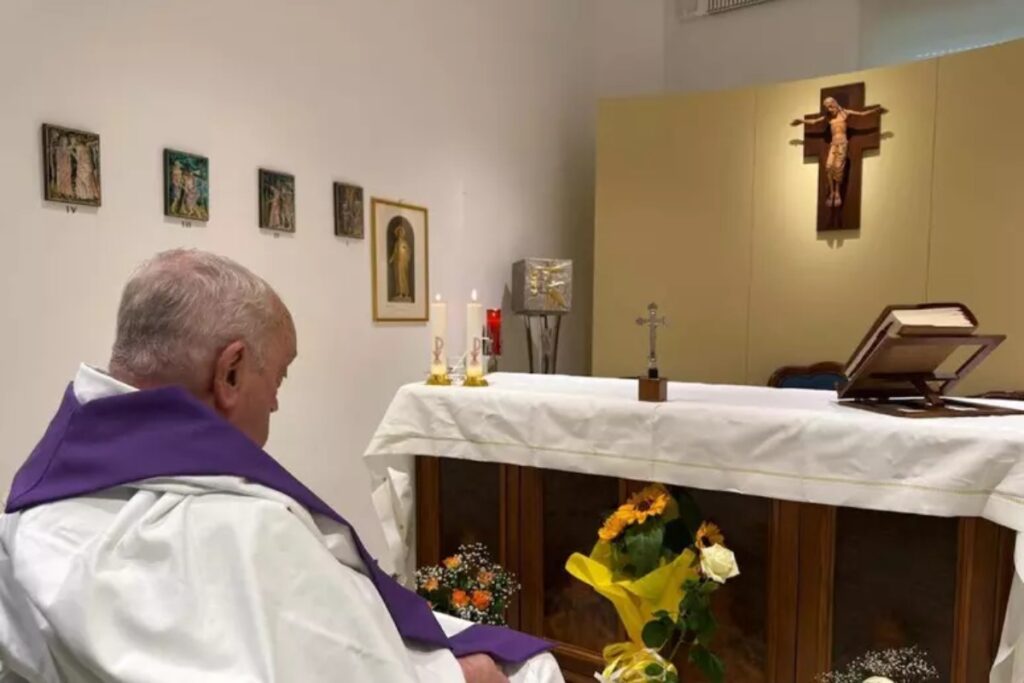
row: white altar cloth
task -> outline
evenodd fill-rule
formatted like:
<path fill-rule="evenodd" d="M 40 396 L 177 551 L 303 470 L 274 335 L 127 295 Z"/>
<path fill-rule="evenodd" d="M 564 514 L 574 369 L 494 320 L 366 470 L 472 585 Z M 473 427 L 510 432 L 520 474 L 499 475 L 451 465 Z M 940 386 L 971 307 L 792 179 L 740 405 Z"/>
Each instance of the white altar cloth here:
<path fill-rule="evenodd" d="M 645 480 L 787 500 L 939 516 L 981 516 L 1017 531 L 1016 572 L 999 657 L 991 680 L 1006 683 L 1024 681 L 1024 513 L 1024 416 L 913 420 L 882 415 L 838 405 L 834 392 L 735 386 L 670 383 L 666 403 L 642 403 L 636 400 L 636 382 L 627 380 L 499 373 L 487 376 L 492 386 L 486 389 L 408 385 L 399 390 L 364 454 L 378 485 L 373 498 L 398 567 L 403 567 L 412 506 L 407 480 L 398 469 L 408 455 L 431 455 Z"/>

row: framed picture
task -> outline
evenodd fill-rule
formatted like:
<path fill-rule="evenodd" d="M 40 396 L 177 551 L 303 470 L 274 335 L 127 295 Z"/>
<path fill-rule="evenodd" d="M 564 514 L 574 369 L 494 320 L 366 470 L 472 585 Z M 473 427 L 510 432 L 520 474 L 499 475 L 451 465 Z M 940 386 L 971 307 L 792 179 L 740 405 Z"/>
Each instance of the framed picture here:
<path fill-rule="evenodd" d="M 363 189 L 357 186 L 334 182 L 334 201 L 335 235 L 358 239 L 362 239 L 364 235 L 364 212 Z"/>
<path fill-rule="evenodd" d="M 209 161 L 206 157 L 169 149 L 164 149 L 164 214 L 170 217 L 204 222 L 209 220 Z"/>
<path fill-rule="evenodd" d="M 44 199 L 51 201 L 96 206 L 101 206 L 100 139 L 98 134 L 51 125 L 45 123 L 42 127 L 44 170 Z"/>
<path fill-rule="evenodd" d="M 372 222 L 371 248 L 373 288 L 373 318 L 378 321 L 425 322 L 428 318 L 428 211 L 424 208 L 373 197 L 371 206 Z"/>
<path fill-rule="evenodd" d="M 259 227 L 267 229 L 285 232 L 295 232 L 295 179 L 293 175 L 260 169 L 259 174 Z"/>

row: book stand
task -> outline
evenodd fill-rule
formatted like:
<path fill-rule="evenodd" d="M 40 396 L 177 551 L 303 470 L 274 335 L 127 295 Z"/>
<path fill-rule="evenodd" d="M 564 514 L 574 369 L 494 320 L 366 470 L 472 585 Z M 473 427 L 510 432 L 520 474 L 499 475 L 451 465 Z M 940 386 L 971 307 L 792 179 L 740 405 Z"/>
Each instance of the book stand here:
<path fill-rule="evenodd" d="M 866 357 L 859 367 L 838 390 L 841 405 L 899 417 L 916 418 L 1001 416 L 1023 414 L 1024 411 L 978 404 L 949 398 L 947 394 L 1005 340 L 1005 335 L 960 335 L 936 334 L 884 338 Z M 943 360 L 931 362 L 940 357 L 944 359 L 961 347 L 978 347 L 952 374 L 937 371 Z M 916 348 L 921 353 L 917 356 L 913 353 Z"/>

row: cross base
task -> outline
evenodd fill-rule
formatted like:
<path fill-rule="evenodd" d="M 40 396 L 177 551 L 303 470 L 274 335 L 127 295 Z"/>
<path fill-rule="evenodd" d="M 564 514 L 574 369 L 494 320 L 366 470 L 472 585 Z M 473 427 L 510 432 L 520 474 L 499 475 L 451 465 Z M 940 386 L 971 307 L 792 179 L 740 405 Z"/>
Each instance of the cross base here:
<path fill-rule="evenodd" d="M 638 397 L 641 402 L 665 402 L 667 398 L 668 381 L 663 378 L 639 378 L 639 386 Z"/>

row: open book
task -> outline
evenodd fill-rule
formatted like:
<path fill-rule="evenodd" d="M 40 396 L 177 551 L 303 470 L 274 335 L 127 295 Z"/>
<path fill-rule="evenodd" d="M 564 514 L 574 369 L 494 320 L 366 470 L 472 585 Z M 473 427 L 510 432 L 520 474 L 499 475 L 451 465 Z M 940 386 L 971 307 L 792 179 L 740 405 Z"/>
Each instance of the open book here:
<path fill-rule="evenodd" d="M 977 322 L 970 310 L 963 304 L 924 304 L 915 306 L 891 306 L 886 308 L 848 361 L 844 373 L 849 379 L 855 375 L 868 356 L 888 337 L 900 337 L 934 335 L 968 336 L 974 334 L 977 329 Z M 931 371 L 943 363 L 954 349 L 948 346 L 916 347 L 901 349 L 892 349 L 876 372 L 894 372 Z"/>
<path fill-rule="evenodd" d="M 916 418 L 953 417 L 982 417 L 1024 414 L 1016 409 L 949 398 L 949 392 L 1005 340 L 1005 335 L 976 333 L 978 323 L 972 312 L 964 304 L 927 304 L 916 306 L 891 306 L 885 309 L 854 352 L 845 369 L 847 380 L 838 387 L 839 404 L 892 416 Z"/>

